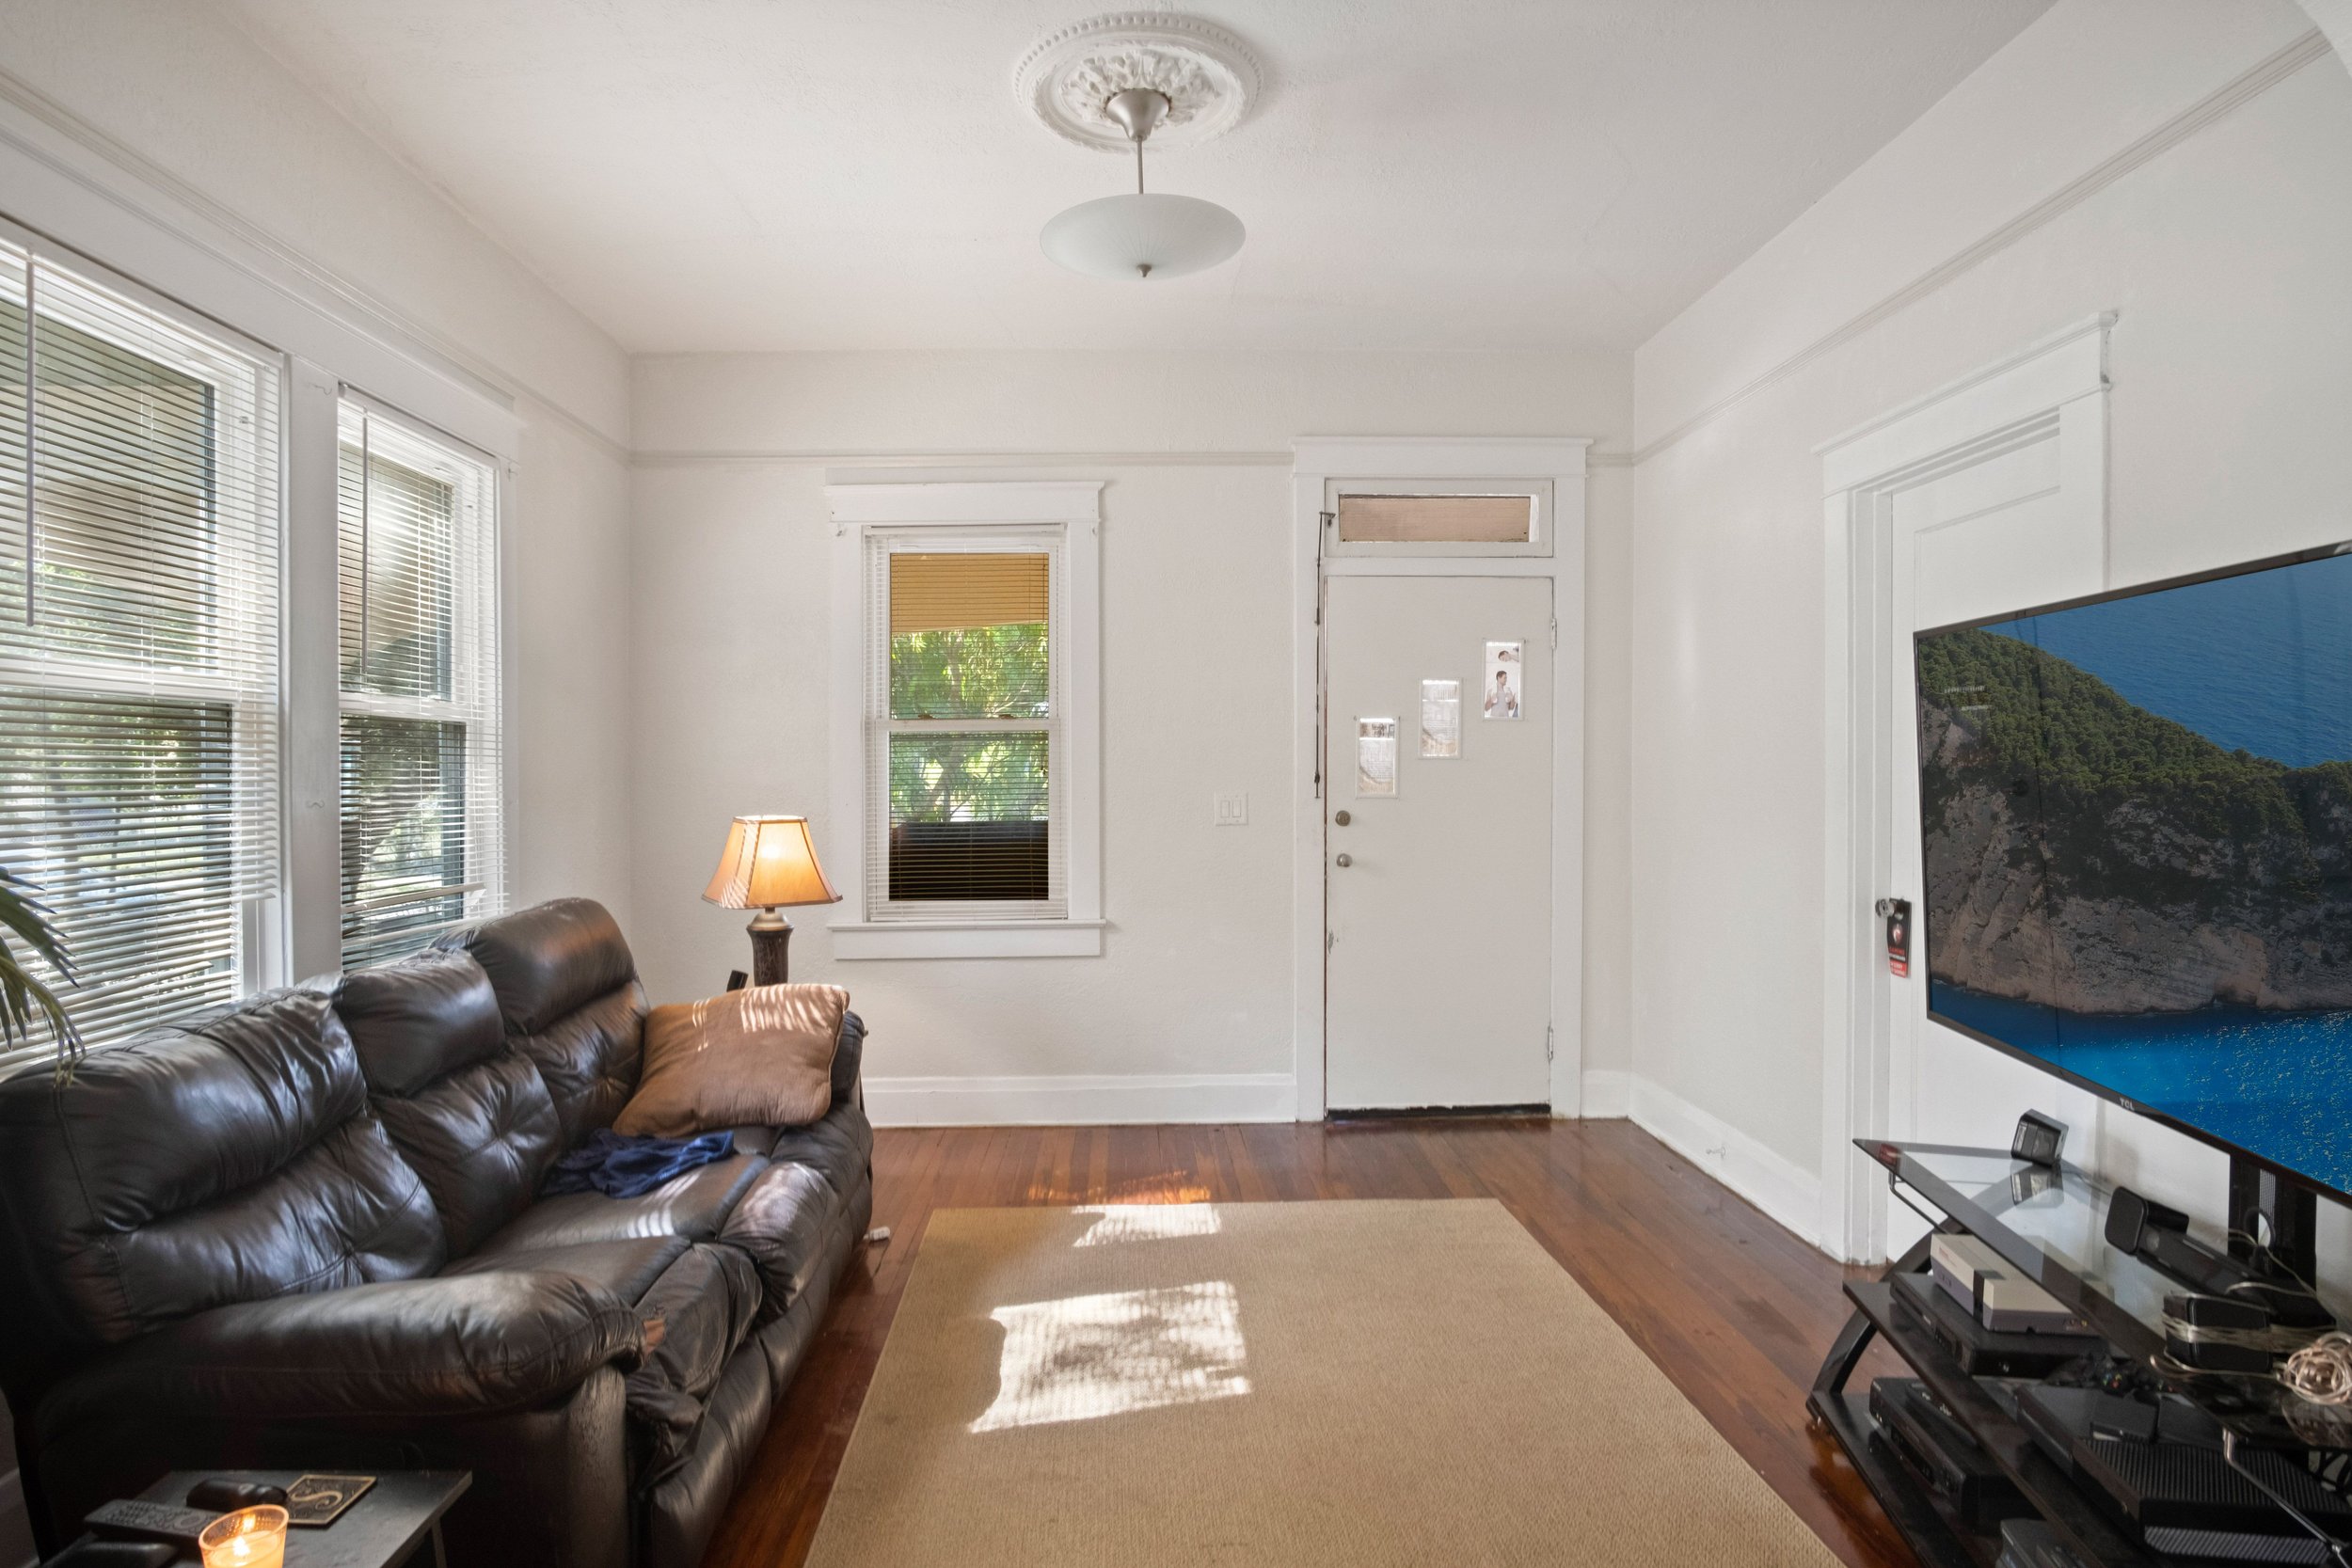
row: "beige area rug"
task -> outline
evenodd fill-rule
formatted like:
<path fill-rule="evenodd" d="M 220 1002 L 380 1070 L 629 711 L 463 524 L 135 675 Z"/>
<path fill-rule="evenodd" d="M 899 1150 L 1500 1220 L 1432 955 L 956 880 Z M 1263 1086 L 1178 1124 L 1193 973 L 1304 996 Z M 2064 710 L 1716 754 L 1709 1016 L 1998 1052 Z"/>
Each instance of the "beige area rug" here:
<path fill-rule="evenodd" d="M 988 1565 L 1400 1564 L 1826 1565 L 1836 1560 L 1611 1320 L 1497 1202 L 1461 1199 L 934 1212 L 812 1551 L 814 1568 L 984 1568 Z"/>

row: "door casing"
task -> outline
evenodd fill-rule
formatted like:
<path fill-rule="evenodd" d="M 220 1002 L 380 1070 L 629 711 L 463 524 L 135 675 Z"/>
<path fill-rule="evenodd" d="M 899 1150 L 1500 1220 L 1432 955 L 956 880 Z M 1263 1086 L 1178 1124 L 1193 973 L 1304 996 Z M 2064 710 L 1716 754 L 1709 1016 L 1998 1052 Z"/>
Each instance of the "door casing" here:
<path fill-rule="evenodd" d="M 1294 443 L 1294 1053 L 1297 1118 L 1320 1121 L 1326 1114 L 1326 959 L 1327 849 L 1323 777 L 1323 589 L 1327 576 L 1524 576 L 1551 578 L 1557 634 L 1554 672 L 1551 869 L 1552 1111 L 1555 1117 L 1581 1115 L 1582 868 L 1585 497 L 1588 438 L 1304 437 Z M 1477 482 L 1546 483 L 1551 494 L 1549 555 L 1539 557 L 1326 557 L 1323 519 L 1331 484 L 1377 483 L 1401 490 Z"/>
<path fill-rule="evenodd" d="M 1820 1246 L 1847 1261 L 1873 1261 L 1886 1255 L 1887 1194 L 1851 1140 L 1909 1134 L 1906 1087 L 1916 1082 L 1918 1029 L 1899 1026 L 1896 1008 L 1916 1000 L 1896 985 L 1924 986 L 1924 954 L 1915 949 L 1912 979 L 1898 982 L 1887 973 L 1875 901 L 1893 885 L 1898 802 L 1911 799 L 1895 779 L 1897 746 L 1897 646 L 1911 641 L 1909 594 L 1896 592 L 1896 572 L 1910 570 L 1910 552 L 1896 539 L 1897 497 L 2047 441 L 2057 443 L 2055 503 L 2044 510 L 2050 527 L 2098 542 L 2097 574 L 2106 586 L 2107 338 L 2117 317 L 2109 311 L 2070 327 L 1820 447 L 1825 494 L 1824 957 Z"/>

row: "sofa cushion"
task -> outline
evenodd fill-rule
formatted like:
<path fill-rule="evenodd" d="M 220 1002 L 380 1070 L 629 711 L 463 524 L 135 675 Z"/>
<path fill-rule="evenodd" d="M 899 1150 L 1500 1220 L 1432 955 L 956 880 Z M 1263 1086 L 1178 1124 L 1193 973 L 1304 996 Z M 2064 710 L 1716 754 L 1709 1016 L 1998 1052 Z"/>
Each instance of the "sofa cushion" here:
<path fill-rule="evenodd" d="M 410 1096 L 454 1071 L 499 1056 L 507 1047 L 498 997 L 481 965 L 465 952 L 426 951 L 394 962 L 345 973 L 337 982 L 333 1006 L 349 1032 L 372 1095 Z"/>
<path fill-rule="evenodd" d="M 421 1176 L 438 1210 L 453 1254 L 463 1255 L 528 1205 L 557 1149 L 558 1119 L 553 1101 L 534 1064 L 509 1043 L 503 1033 L 499 1005 L 485 971 L 465 952 L 428 952 L 393 963 L 349 973 L 338 984 L 334 1006 L 352 1036 L 374 1107 L 395 1145 Z"/>
<path fill-rule="evenodd" d="M 612 915 L 592 899 L 553 900 L 453 934 L 438 945 L 469 953 L 489 976 L 510 1040 L 537 1066 L 558 1112 L 560 1148 L 568 1148 L 591 1132 L 607 1126 L 634 1091 L 639 1077 L 642 1022 L 647 1007 L 628 945 Z"/>
<path fill-rule="evenodd" d="M 489 1273 L 516 1272 L 562 1275 L 606 1291 L 631 1307 L 637 1305 L 655 1282 L 692 1243 L 678 1237 L 654 1236 L 533 1248 L 488 1247 L 452 1264 L 442 1272 L 445 1278 Z"/>
<path fill-rule="evenodd" d="M 632 1198 L 615 1198 L 593 1192 L 541 1197 L 484 1243 L 482 1250 L 516 1251 L 645 1237 L 675 1236 L 700 1242 L 714 1238 L 745 1189 L 769 1164 L 762 1155 L 739 1150 L 724 1159 L 687 1172 L 649 1193 Z"/>
<path fill-rule="evenodd" d="M 644 1022 L 642 1073 L 636 1091 L 615 1118 L 614 1129 L 624 1134 L 677 1137 L 748 1121 L 794 1126 L 817 1120 L 829 1108 L 832 1096 L 831 1065 L 841 1033 L 849 993 L 836 986 L 782 984 L 748 987 L 699 1001 L 653 1008 Z"/>
<path fill-rule="evenodd" d="M 12 1308 L 27 1311 L 35 1327 L 61 1343 L 118 1343 L 207 1307 L 430 1274 L 445 1257 L 445 1234 L 419 1174 L 399 1155 L 372 1114 L 353 1042 L 320 988 L 278 990 L 87 1054 L 66 1085 L 41 1070 L 0 1082 L 0 1222 L 11 1249 Z"/>
<path fill-rule="evenodd" d="M 628 1409 L 644 1447 L 638 1473 L 641 1483 L 669 1473 L 691 1452 L 707 1400 L 731 1355 L 746 1338 L 760 1305 L 761 1283 L 749 1259 L 734 1247 L 695 1243 L 677 1259 L 637 1304 L 641 1319 L 661 1326 L 648 1332 L 644 1360 L 628 1376 Z"/>

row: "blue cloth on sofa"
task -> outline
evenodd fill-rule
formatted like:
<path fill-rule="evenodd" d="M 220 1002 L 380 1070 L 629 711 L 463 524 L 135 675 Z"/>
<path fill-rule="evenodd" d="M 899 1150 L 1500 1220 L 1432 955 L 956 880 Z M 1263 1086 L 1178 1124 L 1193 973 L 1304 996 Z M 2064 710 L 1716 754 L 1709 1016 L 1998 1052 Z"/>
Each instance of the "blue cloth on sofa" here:
<path fill-rule="evenodd" d="M 639 1196 L 691 1169 L 726 1158 L 733 1150 L 733 1132 L 722 1131 L 685 1138 L 621 1135 L 607 1128 L 593 1132 L 582 1144 L 555 1160 L 543 1189 L 549 1196 L 596 1191 L 615 1198 Z"/>

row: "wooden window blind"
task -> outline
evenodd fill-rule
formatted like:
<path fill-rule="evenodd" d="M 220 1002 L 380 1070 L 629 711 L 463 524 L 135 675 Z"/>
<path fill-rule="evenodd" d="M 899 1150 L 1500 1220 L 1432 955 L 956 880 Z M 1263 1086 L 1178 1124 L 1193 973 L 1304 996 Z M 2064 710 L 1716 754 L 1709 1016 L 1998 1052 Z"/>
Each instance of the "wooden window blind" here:
<path fill-rule="evenodd" d="M 79 972 L 76 985 L 55 984 L 87 1044 L 103 1045 L 155 1022 L 231 999 L 265 979 L 280 875 L 278 369 L 269 360 L 199 332 L 48 260 L 0 245 L 0 861 L 52 910 Z"/>

